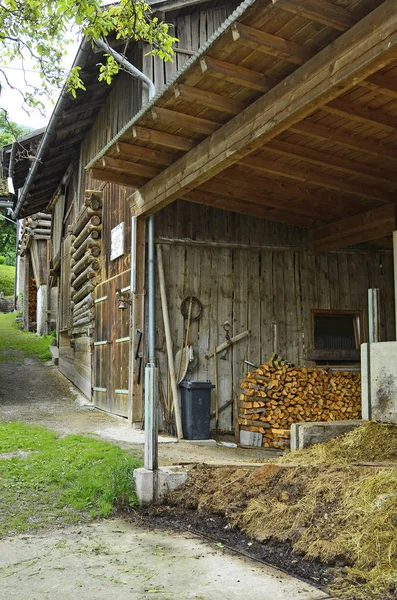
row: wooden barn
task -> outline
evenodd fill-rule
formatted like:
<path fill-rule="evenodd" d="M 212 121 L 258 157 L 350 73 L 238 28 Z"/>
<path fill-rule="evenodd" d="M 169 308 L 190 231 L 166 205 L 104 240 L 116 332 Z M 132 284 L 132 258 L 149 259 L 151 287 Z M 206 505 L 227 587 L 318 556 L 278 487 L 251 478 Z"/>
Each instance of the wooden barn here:
<path fill-rule="evenodd" d="M 138 44 L 131 47 L 127 58 L 155 83 L 157 94 L 149 100 L 146 86 L 123 71 L 109 89 L 96 81 L 97 52 L 83 43 L 76 60 L 88 89 L 74 100 L 62 94 L 38 151 L 37 167 L 30 171 L 16 203 L 15 214 L 20 217 L 49 208 L 52 212 L 51 268 L 48 285 L 57 290 L 59 362 L 61 371 L 101 408 L 140 424 L 143 419 L 143 371 L 148 359 L 148 333 L 154 343 L 163 418 L 168 421 L 172 384 L 186 373 L 186 379 L 217 382 L 212 401 L 219 406 L 219 428 L 225 431 L 233 430 L 233 402 L 239 394 L 241 381 L 251 366 L 263 363 L 274 352 L 295 364 L 359 368 L 361 343 L 367 339 L 367 289 L 380 289 L 380 341 L 395 340 L 392 232 L 396 229 L 397 99 L 397 17 L 394 0 L 247 0 L 243 2 L 155 0 L 151 3 L 166 21 L 173 23 L 179 42 L 174 63 L 162 64 Z M 152 288 L 153 247 L 157 252 L 155 284 Z"/>

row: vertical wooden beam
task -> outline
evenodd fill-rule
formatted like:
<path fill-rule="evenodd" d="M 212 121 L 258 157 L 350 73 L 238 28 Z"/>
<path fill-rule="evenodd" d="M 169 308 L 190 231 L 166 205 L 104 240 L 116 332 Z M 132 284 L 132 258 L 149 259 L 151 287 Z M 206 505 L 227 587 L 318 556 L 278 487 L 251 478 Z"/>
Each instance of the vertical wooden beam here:
<path fill-rule="evenodd" d="M 394 283 L 394 297 L 395 308 L 396 336 L 396 341 L 397 339 L 397 230 L 393 231 L 393 261 Z"/>
<path fill-rule="evenodd" d="M 25 330 L 29 330 L 29 285 L 30 263 L 30 251 L 26 251 L 24 257 L 24 283 L 23 306 L 23 327 Z"/>
<path fill-rule="evenodd" d="M 145 287 L 145 251 L 146 219 L 142 217 L 137 219 L 136 236 L 136 285 L 135 294 L 131 289 L 131 298 L 132 302 L 131 306 L 130 323 L 130 366 L 128 419 L 130 423 L 143 423 L 143 393 L 144 371 L 145 362 L 144 357 L 144 315 L 145 305 L 144 301 Z M 141 334 L 142 336 L 139 351 L 141 358 L 136 359 L 137 344 Z"/>

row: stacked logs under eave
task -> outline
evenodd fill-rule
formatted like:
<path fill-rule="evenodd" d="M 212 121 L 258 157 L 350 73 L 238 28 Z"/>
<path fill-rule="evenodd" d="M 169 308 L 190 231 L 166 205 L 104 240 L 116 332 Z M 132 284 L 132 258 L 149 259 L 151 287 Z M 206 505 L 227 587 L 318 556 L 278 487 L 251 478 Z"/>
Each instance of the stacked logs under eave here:
<path fill-rule="evenodd" d="M 84 207 L 72 229 L 71 268 L 72 327 L 73 332 L 86 331 L 94 319 L 94 305 L 92 293 L 99 282 L 101 265 L 100 261 L 101 253 L 101 241 L 102 199 L 103 193 L 99 191 L 86 191 Z"/>
<path fill-rule="evenodd" d="M 29 247 L 32 240 L 50 240 L 51 234 L 51 215 L 49 214 L 40 212 L 33 215 L 22 220 L 20 234 L 20 238 L 18 246 L 18 254 L 23 256 L 26 251 Z"/>
<path fill-rule="evenodd" d="M 240 429 L 263 434 L 263 446 L 282 449 L 289 448 L 290 427 L 294 422 L 333 421 L 361 418 L 361 374 L 345 371 L 335 371 L 323 369 L 295 367 L 287 364 L 279 365 L 270 362 L 249 373 L 242 381 L 239 408 L 239 421 Z"/>

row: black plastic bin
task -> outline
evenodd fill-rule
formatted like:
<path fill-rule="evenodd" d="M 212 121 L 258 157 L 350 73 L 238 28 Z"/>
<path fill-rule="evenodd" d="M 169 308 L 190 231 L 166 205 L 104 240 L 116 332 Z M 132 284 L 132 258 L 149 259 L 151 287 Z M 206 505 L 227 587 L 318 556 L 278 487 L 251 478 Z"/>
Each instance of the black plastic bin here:
<path fill-rule="evenodd" d="M 183 381 L 180 383 L 181 393 L 182 423 L 184 438 L 191 440 L 201 440 L 210 438 L 210 413 L 211 391 L 215 386 L 210 382 Z"/>

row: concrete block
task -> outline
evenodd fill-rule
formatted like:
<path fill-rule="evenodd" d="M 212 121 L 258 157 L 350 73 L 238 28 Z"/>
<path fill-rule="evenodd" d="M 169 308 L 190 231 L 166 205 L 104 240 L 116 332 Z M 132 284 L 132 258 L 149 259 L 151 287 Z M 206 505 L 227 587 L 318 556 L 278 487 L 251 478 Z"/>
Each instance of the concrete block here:
<path fill-rule="evenodd" d="M 305 448 L 317 443 L 322 443 L 346 433 L 362 425 L 365 422 L 361 420 L 345 420 L 343 421 L 311 422 L 301 423 L 296 423 L 291 426 L 291 451 Z"/>
<path fill-rule="evenodd" d="M 160 467 L 156 472 L 143 468 L 135 469 L 133 474 L 135 483 L 135 487 L 138 500 L 140 506 L 147 506 L 156 502 L 160 502 L 166 497 L 168 493 L 182 486 L 185 482 L 187 478 L 188 472 L 184 467 L 174 466 L 170 467 Z"/>
<path fill-rule="evenodd" d="M 262 447 L 263 440 L 263 436 L 261 433 L 257 432 L 253 432 L 241 430 L 240 433 L 240 444 L 246 446 L 251 446 Z"/>
<path fill-rule="evenodd" d="M 369 349 L 367 344 L 362 345 L 361 350 L 362 364 L 361 368 L 362 384 L 362 400 L 363 418 L 369 418 L 375 421 L 387 423 L 397 423 L 397 342 L 380 342 L 376 343 L 371 343 Z"/>

